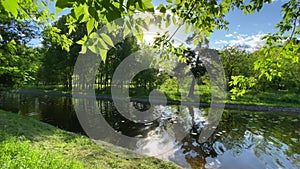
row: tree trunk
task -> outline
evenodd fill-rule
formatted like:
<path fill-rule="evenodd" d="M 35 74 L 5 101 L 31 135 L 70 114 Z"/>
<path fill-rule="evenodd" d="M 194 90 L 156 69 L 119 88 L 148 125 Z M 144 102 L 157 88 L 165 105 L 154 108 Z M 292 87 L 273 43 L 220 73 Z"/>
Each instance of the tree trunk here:
<path fill-rule="evenodd" d="M 192 98 L 193 96 L 194 98 L 194 90 L 196 81 L 197 80 L 193 77 L 192 81 L 189 92 L 188 97 Z"/>

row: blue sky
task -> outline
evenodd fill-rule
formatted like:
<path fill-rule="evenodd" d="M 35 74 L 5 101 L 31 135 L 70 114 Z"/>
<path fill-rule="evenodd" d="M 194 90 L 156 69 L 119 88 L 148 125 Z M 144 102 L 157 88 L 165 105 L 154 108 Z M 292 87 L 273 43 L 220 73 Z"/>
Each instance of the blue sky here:
<path fill-rule="evenodd" d="M 248 15 L 243 14 L 240 10 L 231 11 L 227 14 L 226 19 L 229 23 L 229 31 L 227 32 L 224 30 L 219 30 L 215 31 L 209 39 L 211 48 L 221 48 L 227 45 L 245 45 L 250 47 L 250 50 L 252 50 L 258 46 L 261 46 L 264 42 L 260 40 L 261 37 L 270 32 L 275 32 L 275 25 L 280 21 L 282 17 L 280 13 L 281 9 L 281 5 L 285 2 L 281 0 L 277 0 L 270 4 L 265 4 L 261 11 L 257 13 L 253 13 Z M 153 4 L 156 6 L 162 2 L 162 0 L 153 0 Z M 54 12 L 55 7 L 53 2 L 50 6 L 50 10 Z M 60 16 L 69 12 L 69 10 L 65 10 L 57 15 Z M 32 43 L 37 43 L 36 41 Z"/>
<path fill-rule="evenodd" d="M 245 45 L 250 47 L 249 50 L 254 50 L 258 46 L 264 45 L 264 42 L 260 40 L 261 37 L 270 32 L 272 33 L 276 31 L 275 26 L 281 19 L 282 17 L 280 13 L 281 7 L 284 3 L 284 0 L 276 0 L 270 4 L 265 4 L 260 12 L 253 13 L 248 15 L 243 14 L 240 10 L 231 11 L 227 14 L 226 19 L 229 23 L 229 31 L 227 32 L 224 30 L 216 30 L 209 38 L 211 48 L 215 48 L 219 49 L 227 45 Z M 154 5 L 158 5 L 162 0 L 153 0 Z"/>
<path fill-rule="evenodd" d="M 243 14 L 240 10 L 236 10 L 229 13 L 226 18 L 230 23 L 228 33 L 224 30 L 214 32 L 210 38 L 211 46 L 215 48 L 219 48 L 225 45 L 246 45 L 254 49 L 257 46 L 261 46 L 264 42 L 260 40 L 261 37 L 270 32 L 272 33 L 276 31 L 275 26 L 281 19 L 282 17 L 280 13 L 283 2 L 281 1 L 276 1 L 271 4 L 265 4 L 263 8 L 262 8 L 260 12 L 247 15 Z"/>

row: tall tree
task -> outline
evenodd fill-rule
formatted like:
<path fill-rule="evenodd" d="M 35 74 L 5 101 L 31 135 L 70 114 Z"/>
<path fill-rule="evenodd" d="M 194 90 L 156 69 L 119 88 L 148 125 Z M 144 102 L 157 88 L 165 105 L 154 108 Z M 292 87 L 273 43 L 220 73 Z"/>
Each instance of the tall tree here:
<path fill-rule="evenodd" d="M 51 35 L 50 31 L 46 29 L 43 33 L 44 35 L 44 39 L 43 44 L 46 49 L 45 56 L 43 60 L 43 64 L 41 68 L 40 79 L 48 84 L 62 84 L 67 89 L 71 89 L 72 81 L 72 76 L 75 63 L 81 49 L 81 45 L 74 43 L 70 46 L 69 51 L 63 50 L 60 43 L 58 42 L 56 37 Z M 86 31 L 85 27 L 86 23 L 76 23 L 77 31 L 70 34 L 66 26 L 65 26 L 68 16 L 63 15 L 53 26 L 53 28 L 59 30 L 59 35 L 65 35 L 69 39 L 71 39 L 76 42 L 82 38 L 86 35 Z"/>

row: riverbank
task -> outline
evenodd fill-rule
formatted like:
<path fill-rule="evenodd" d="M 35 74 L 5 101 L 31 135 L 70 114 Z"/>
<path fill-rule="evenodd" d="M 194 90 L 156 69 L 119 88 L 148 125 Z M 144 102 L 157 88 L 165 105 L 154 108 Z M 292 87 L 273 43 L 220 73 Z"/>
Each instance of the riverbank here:
<path fill-rule="evenodd" d="M 56 169 L 101 168 L 126 168 L 135 169 L 146 168 L 150 169 L 163 168 L 180 168 L 172 163 L 159 160 L 160 159 L 146 157 L 140 158 L 129 158 L 136 156 L 129 152 L 110 145 L 103 144 L 102 146 L 95 143 L 90 139 L 84 136 L 61 130 L 50 125 L 33 119 L 12 113 L 0 110 L 0 168 L 49 168 Z"/>
<path fill-rule="evenodd" d="M 300 108 L 300 92 L 295 91 L 281 90 L 259 91 L 252 90 L 247 93 L 243 96 L 235 98 L 237 100 L 231 100 L 230 93 L 227 94 L 226 104 L 231 108 L 228 109 L 234 109 L 231 107 L 242 107 L 240 106 L 233 106 L 236 105 L 246 105 L 244 106 L 250 105 L 251 107 L 256 106 L 284 107 L 293 108 Z M 52 85 L 48 86 L 25 86 L 21 88 L 17 89 L 12 89 L 7 89 L 11 91 L 32 92 L 42 92 L 53 95 L 71 96 L 72 91 L 66 90 L 63 86 Z M 199 91 L 195 91 L 195 95 L 200 95 L 200 102 L 205 104 L 206 103 L 210 103 L 211 99 L 211 92 L 209 86 L 204 85 L 200 85 Z M 150 91 L 142 89 L 130 89 L 130 97 L 134 99 L 138 99 L 143 100 L 148 98 Z M 106 89 L 94 91 L 99 99 L 110 100 L 111 96 L 110 88 Z M 180 93 L 167 92 L 167 99 L 171 102 L 179 102 L 181 97 Z M 253 111 L 260 111 L 260 109 L 254 109 Z M 263 110 L 267 110 L 266 108 L 262 108 Z M 244 110 L 244 109 L 237 109 L 240 110 Z M 245 110 L 249 110 L 249 109 L 245 109 Z"/>
<path fill-rule="evenodd" d="M 238 110 L 254 111 L 267 112 L 274 112 L 295 113 L 300 113 L 300 106 L 298 103 L 300 100 L 296 94 L 296 93 L 291 96 L 291 94 L 288 94 L 290 99 L 287 99 L 287 103 L 282 103 L 282 101 L 276 100 L 275 94 L 269 94 L 270 100 L 267 99 L 267 95 L 260 94 L 254 95 L 247 95 L 240 99 L 240 101 L 233 101 L 227 100 L 225 105 L 225 109 Z M 71 92 L 65 92 L 57 90 L 44 90 L 24 89 L 17 90 L 6 90 L 6 91 L 18 93 L 22 94 L 35 95 L 44 95 L 62 97 L 72 97 Z M 198 105 L 199 103 L 189 102 L 185 102 L 181 103 L 181 101 L 168 99 L 167 104 L 175 104 L 194 105 Z M 103 100 L 112 101 L 112 97 L 108 94 L 100 95 L 96 93 L 96 99 Z M 144 102 L 149 102 L 147 95 L 142 97 L 131 97 L 131 101 Z M 200 108 L 201 107 L 211 107 L 210 103 L 204 102 L 200 102 Z M 258 95 L 264 100 L 269 102 L 264 104 L 261 102 L 255 102 L 255 100 L 258 100 Z M 280 98 L 277 97 L 277 99 L 283 98 L 288 98 L 288 96 L 282 96 L 281 94 Z M 155 101 L 160 102 L 160 99 Z M 274 101 L 272 104 L 272 100 Z"/>

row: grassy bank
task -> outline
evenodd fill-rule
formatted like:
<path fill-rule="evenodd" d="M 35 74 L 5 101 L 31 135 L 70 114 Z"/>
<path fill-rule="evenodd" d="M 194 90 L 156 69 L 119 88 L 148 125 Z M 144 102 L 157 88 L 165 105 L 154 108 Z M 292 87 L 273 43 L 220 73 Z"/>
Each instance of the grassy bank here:
<path fill-rule="evenodd" d="M 54 169 L 69 168 L 135 168 L 179 168 L 174 164 L 163 161 L 153 158 L 128 158 L 125 151 L 117 154 L 113 153 L 118 149 L 111 146 L 101 146 L 95 143 L 89 138 L 61 130 L 49 125 L 32 119 L 8 112 L 0 110 L 0 168 L 50 168 Z"/>
<path fill-rule="evenodd" d="M 281 90 L 283 91 L 262 91 L 264 92 L 250 91 L 251 92 L 245 94 L 244 96 L 237 98 L 237 100 L 233 100 L 227 99 L 227 103 L 238 104 L 249 104 L 258 105 L 275 106 L 299 108 L 300 106 L 300 94 L 299 92 L 287 91 Z"/>
<path fill-rule="evenodd" d="M 251 91 L 247 93 L 243 96 L 239 97 L 235 100 L 230 100 L 230 93 L 227 94 L 227 98 L 226 103 L 237 104 L 245 104 L 262 105 L 271 106 L 294 107 L 300 107 L 300 94 L 299 92 L 279 90 L 272 90 L 268 91 Z M 62 86 L 41 86 L 37 87 L 31 86 L 26 86 L 28 87 L 21 88 L 21 90 L 25 89 L 26 90 L 40 91 L 47 92 L 52 92 L 71 93 L 71 91 L 64 90 Z M 195 91 L 196 94 L 200 95 L 200 102 L 207 103 L 211 101 L 211 94 L 209 86 L 201 85 L 199 91 Z M 148 98 L 150 91 L 142 89 L 130 89 L 130 96 L 133 98 Z M 168 100 L 173 100 L 180 101 L 180 97 L 181 97 L 180 93 L 172 91 L 168 91 L 170 92 L 166 92 Z M 110 88 L 99 91 L 96 91 L 96 95 L 107 96 L 111 96 Z M 186 94 L 185 92 L 181 91 Z"/>

